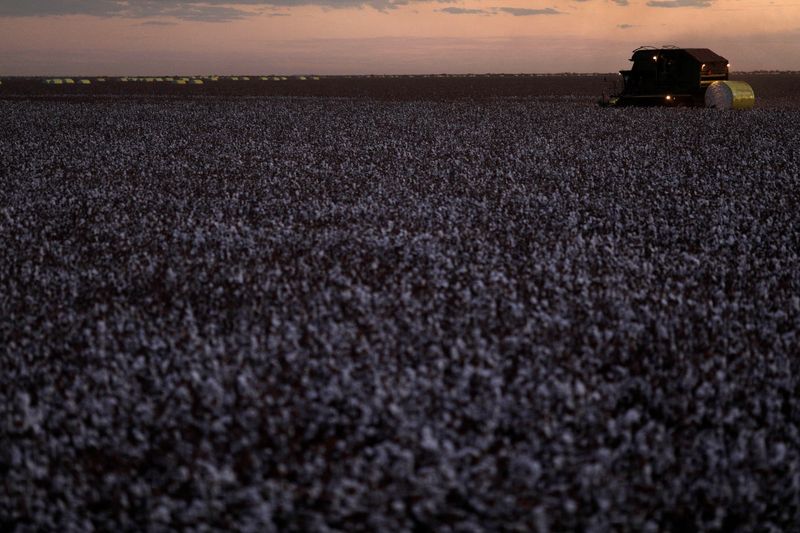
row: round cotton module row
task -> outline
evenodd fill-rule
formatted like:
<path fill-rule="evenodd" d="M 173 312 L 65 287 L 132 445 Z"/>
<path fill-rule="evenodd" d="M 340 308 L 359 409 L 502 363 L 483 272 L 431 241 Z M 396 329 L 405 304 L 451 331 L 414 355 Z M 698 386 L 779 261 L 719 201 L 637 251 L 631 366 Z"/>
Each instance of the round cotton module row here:
<path fill-rule="evenodd" d="M 255 80 L 266 81 L 283 81 L 292 80 L 305 81 L 312 80 L 317 81 L 321 79 L 320 76 L 314 75 L 283 76 L 275 75 L 260 76 L 256 77 L 242 76 L 230 76 L 206 75 L 208 76 L 181 77 L 163 76 L 155 77 L 145 77 L 125 76 L 111 79 L 114 81 L 126 83 L 168 83 L 182 85 L 202 85 L 207 81 L 217 82 L 222 80 L 231 81 L 251 81 Z M 84 85 L 89 85 L 93 83 L 106 83 L 109 79 L 105 77 L 97 78 L 50 78 L 44 79 L 44 84 L 55 85 L 71 85 L 75 84 Z"/>
<path fill-rule="evenodd" d="M 45 79 L 44 82 L 46 84 L 61 85 L 66 84 L 73 85 L 71 84 L 89 85 L 93 82 L 89 79 L 80 79 L 76 80 L 71 78 L 63 78 L 65 79 L 57 78 L 52 78 L 50 79 Z"/>

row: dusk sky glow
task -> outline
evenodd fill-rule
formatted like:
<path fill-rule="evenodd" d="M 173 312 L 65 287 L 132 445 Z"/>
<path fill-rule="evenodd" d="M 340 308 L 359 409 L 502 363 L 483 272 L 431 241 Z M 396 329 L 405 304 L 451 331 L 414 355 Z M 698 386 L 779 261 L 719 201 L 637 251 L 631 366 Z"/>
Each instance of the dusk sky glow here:
<path fill-rule="evenodd" d="M 731 60 L 733 70 L 800 70 L 800 0 L 467 0 L 463 1 L 355 0 L 182 1 L 48 0 L 20 1 L 0 0 L 0 75 L 119 75 L 276 73 L 281 74 L 371 74 L 529 72 L 612 72 L 626 67 L 630 51 L 637 46 L 671 44 L 688 47 L 709 47 Z"/>

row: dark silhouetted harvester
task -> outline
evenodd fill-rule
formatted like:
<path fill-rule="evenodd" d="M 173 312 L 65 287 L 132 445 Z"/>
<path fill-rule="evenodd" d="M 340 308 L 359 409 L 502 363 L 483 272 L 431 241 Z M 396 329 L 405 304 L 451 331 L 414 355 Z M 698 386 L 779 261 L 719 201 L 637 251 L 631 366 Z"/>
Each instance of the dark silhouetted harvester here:
<path fill-rule="evenodd" d="M 752 88 L 745 82 L 729 81 L 729 63 L 727 59 L 708 49 L 667 47 L 641 47 L 633 51 L 631 59 L 633 63 L 631 70 L 621 70 L 624 86 L 622 92 L 602 102 L 606 105 L 624 106 L 628 105 L 651 106 L 701 106 L 740 109 L 753 107 L 754 99 Z"/>

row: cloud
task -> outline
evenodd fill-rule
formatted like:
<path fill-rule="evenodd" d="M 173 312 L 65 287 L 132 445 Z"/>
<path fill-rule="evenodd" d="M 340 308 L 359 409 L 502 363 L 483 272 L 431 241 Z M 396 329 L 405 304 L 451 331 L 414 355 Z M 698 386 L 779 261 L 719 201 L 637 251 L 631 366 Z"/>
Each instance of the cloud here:
<path fill-rule="evenodd" d="M 0 1 L 0 17 L 51 16 L 84 15 L 103 17 L 149 18 L 164 17 L 196 21 L 228 21 L 243 18 L 252 14 L 252 12 L 232 6 L 232 2 L 210 1 L 201 2 L 194 0 L 185 1 L 175 0 L 131 0 L 127 1 L 113 0 L 34 0 L 25 2 L 7 1 Z M 252 1 L 244 0 L 241 4 L 254 4 Z"/>
<path fill-rule="evenodd" d="M 330 8 L 351 8 L 370 7 L 382 11 L 393 9 L 418 0 L 28 0 L 24 1 L 0 0 L 0 17 L 60 16 L 75 15 L 85 15 L 103 17 L 147 18 L 170 18 L 193 21 L 224 22 L 246 18 L 259 13 L 261 8 L 274 7 L 320 6 Z M 453 0 L 434 0 L 443 3 L 447 3 Z"/>
<path fill-rule="evenodd" d="M 618 23 L 617 28 L 622 29 L 628 29 L 636 27 L 635 25 L 628 24 L 626 23 L 622 23 L 624 24 L 619 24 Z"/>
<path fill-rule="evenodd" d="M 469 14 L 479 14 L 483 15 L 494 14 L 490 11 L 479 9 L 474 9 L 455 7 L 445 7 L 437 11 L 445 13 L 454 15 Z"/>
<path fill-rule="evenodd" d="M 651 7 L 666 8 L 693 7 L 701 8 L 710 7 L 712 4 L 713 0 L 651 0 L 647 2 L 647 6 Z"/>
<path fill-rule="evenodd" d="M 616 4 L 620 6 L 628 6 L 629 4 L 629 0 L 609 0 Z M 586 2 L 590 0 L 588 0 L 572 0 L 575 2 Z"/>
<path fill-rule="evenodd" d="M 490 15 L 509 14 L 515 16 L 555 15 L 563 13 L 551 8 L 536 9 L 509 7 L 495 7 L 488 9 L 467 8 L 457 7 L 448 7 L 437 10 L 439 12 L 456 15 Z"/>
<path fill-rule="evenodd" d="M 509 7 L 501 7 L 496 9 L 501 12 L 510 14 L 514 16 L 524 16 L 547 15 L 557 15 L 562 13 L 552 8 L 536 9 L 523 8 Z"/>

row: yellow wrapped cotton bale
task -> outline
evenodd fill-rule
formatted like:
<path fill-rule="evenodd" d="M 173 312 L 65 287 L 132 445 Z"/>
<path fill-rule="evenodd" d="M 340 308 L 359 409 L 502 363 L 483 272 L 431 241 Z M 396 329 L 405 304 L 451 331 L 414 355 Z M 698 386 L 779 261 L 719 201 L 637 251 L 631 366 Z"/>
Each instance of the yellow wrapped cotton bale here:
<path fill-rule="evenodd" d="M 735 109 L 740 110 L 753 108 L 755 101 L 754 91 L 748 83 L 740 81 L 717 81 L 708 86 L 705 96 L 705 103 L 706 107 L 720 109 Z"/>

